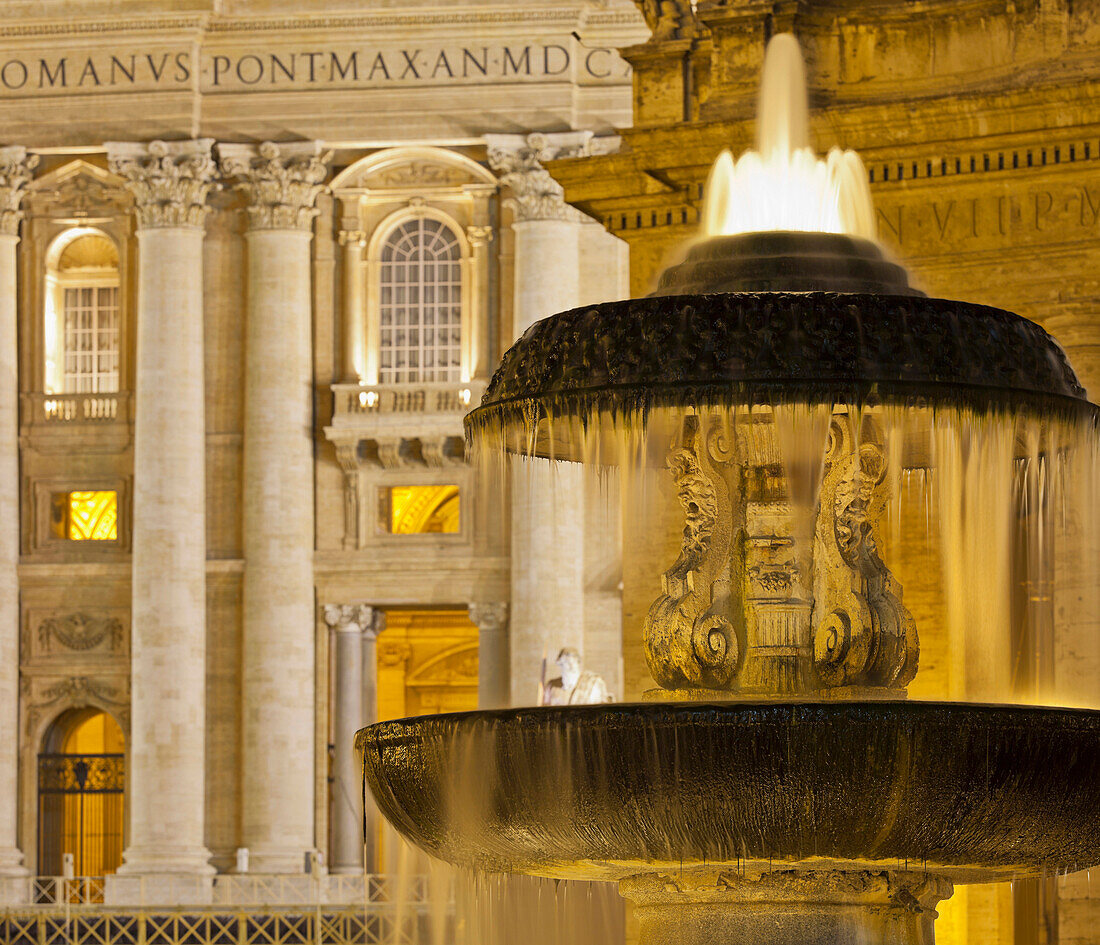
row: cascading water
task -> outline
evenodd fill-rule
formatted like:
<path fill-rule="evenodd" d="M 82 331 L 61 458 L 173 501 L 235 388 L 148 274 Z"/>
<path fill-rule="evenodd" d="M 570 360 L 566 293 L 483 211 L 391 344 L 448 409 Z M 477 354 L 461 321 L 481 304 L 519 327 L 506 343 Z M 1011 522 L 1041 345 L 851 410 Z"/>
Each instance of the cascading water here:
<path fill-rule="evenodd" d="M 634 906 L 642 942 L 926 945 L 937 905 L 956 883 L 1000 881 L 1100 863 L 1100 715 L 1089 711 L 960 704 L 966 701 L 1081 704 L 1085 685 L 1052 671 L 1054 648 L 1075 647 L 1079 666 L 1100 668 L 1100 628 L 1097 416 L 1058 346 L 1037 326 L 1008 312 L 924 297 L 873 242 L 871 206 L 859 158 L 837 152 L 822 164 L 810 151 L 796 43 L 776 36 L 766 59 L 757 157 L 718 160 L 707 199 L 709 235 L 663 276 L 654 296 L 563 313 L 533 325 L 507 355 L 466 429 L 484 479 L 532 455 L 618 473 L 627 548 L 654 557 L 643 650 L 657 688 L 635 705 L 503 710 L 383 723 L 360 732 L 367 782 L 393 827 L 431 854 L 466 870 L 615 881 Z M 483 933 L 501 918 L 481 900 L 466 927 Z M 496 890 L 495 881 L 472 876 L 463 889 Z"/>

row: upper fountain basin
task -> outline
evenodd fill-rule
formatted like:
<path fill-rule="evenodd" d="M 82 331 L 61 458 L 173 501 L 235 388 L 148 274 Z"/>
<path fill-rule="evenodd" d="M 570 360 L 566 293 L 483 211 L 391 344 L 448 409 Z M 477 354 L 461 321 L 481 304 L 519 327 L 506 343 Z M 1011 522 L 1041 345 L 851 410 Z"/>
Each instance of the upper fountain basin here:
<path fill-rule="evenodd" d="M 808 868 L 921 868 L 963 882 L 1086 868 L 1100 861 L 1100 712 L 1025 707 L 879 701 L 867 702 L 664 703 L 484 711 L 376 723 L 357 734 L 367 781 L 384 815 L 405 837 L 437 858 L 465 867 L 557 877 L 611 879 L 692 865 L 753 869 L 786 864 Z"/>
<path fill-rule="evenodd" d="M 715 294 L 681 294 L 613 302 L 564 312 L 533 324 L 505 355 L 479 406 L 466 419 L 467 435 L 472 441 L 570 459 L 570 421 L 577 421 L 588 430 L 614 425 L 635 414 L 643 420 L 656 408 L 686 409 L 794 402 L 826 404 L 953 407 L 1037 414 L 1087 414 L 1093 410 L 1062 349 L 1041 327 L 1010 312 L 970 303 L 912 296 L 827 292 L 739 292 Z"/>

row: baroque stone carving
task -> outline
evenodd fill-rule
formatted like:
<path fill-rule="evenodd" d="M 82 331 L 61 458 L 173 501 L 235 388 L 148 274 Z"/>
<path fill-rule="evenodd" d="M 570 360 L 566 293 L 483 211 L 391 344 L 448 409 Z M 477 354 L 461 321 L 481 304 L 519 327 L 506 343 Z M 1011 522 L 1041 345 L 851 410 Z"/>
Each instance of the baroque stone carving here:
<path fill-rule="evenodd" d="M 421 186 L 443 186 L 464 183 L 469 176 L 456 168 L 427 161 L 410 161 L 395 166 L 382 169 L 367 177 L 367 181 L 371 187 L 407 188 Z"/>
<path fill-rule="evenodd" d="M 21 202 L 26 193 L 26 188 L 32 177 L 34 168 L 38 165 L 39 159 L 37 155 L 28 155 L 25 148 L 20 146 L 0 147 L 0 233 L 17 236 L 23 216 Z"/>
<path fill-rule="evenodd" d="M 130 717 L 128 680 L 122 679 L 117 686 L 96 678 L 84 676 L 71 676 L 40 689 L 37 698 L 33 694 L 39 683 L 35 683 L 24 675 L 23 701 L 26 706 L 25 717 L 25 730 L 28 737 L 33 736 L 43 715 L 48 712 L 55 712 L 59 707 L 66 706 L 74 707 L 91 704 L 110 710 L 120 722 L 124 730 L 128 730 Z"/>
<path fill-rule="evenodd" d="M 487 135 L 489 164 L 512 193 L 509 203 L 513 207 L 517 221 L 540 220 L 564 220 L 580 223 L 589 218 L 565 202 L 562 188 L 542 165 L 543 161 L 584 156 L 596 153 L 607 153 L 603 144 L 594 147 L 591 133 L 552 134 L 534 133 L 524 136 Z"/>
<path fill-rule="evenodd" d="M 206 199 L 212 184 L 215 168 L 211 155 L 212 139 L 202 139 L 194 141 L 174 142 L 153 141 L 146 145 L 130 143 L 109 143 L 107 147 L 110 170 L 126 179 L 128 188 L 133 195 L 139 228 L 172 227 L 201 227 L 208 211 Z"/>
<path fill-rule="evenodd" d="M 281 145 L 266 141 L 255 148 L 242 145 L 219 145 L 220 168 L 226 176 L 241 178 L 236 186 L 247 196 L 250 224 L 253 229 L 309 229 L 318 211 L 314 205 L 317 196 L 322 190 L 332 153 L 320 154 L 317 143 L 306 143 Z"/>
<path fill-rule="evenodd" d="M 662 577 L 663 593 L 649 610 L 644 625 L 645 651 L 651 674 L 660 687 L 672 689 L 690 687 L 725 688 L 737 672 L 743 647 L 730 617 L 734 611 L 729 573 L 733 551 L 733 504 L 737 499 L 736 488 L 716 468 L 706 436 L 696 418 L 687 419 L 684 447 L 672 450 L 668 463 L 678 488 L 678 498 L 686 516 L 680 555 Z M 719 452 L 722 445 L 713 440 L 711 446 Z"/>
<path fill-rule="evenodd" d="M 87 651 L 95 648 L 106 640 L 110 650 L 120 649 L 124 634 L 121 621 L 115 617 L 98 617 L 82 613 L 73 613 L 62 616 L 52 616 L 45 619 L 40 623 L 37 631 L 40 646 L 48 652 L 54 639 L 65 648 L 78 651 Z"/>
<path fill-rule="evenodd" d="M 827 468 L 822 487 L 815 545 L 815 606 L 814 665 L 823 682 L 829 686 L 853 685 L 903 687 L 911 681 L 917 670 L 918 642 L 914 619 L 901 602 L 900 588 L 877 553 L 873 527 L 887 499 L 883 485 L 887 468 L 884 448 L 863 432 L 857 445 L 851 419 L 834 415 L 826 459 Z"/>
<path fill-rule="evenodd" d="M 466 235 L 472 247 L 477 248 L 488 244 L 493 241 L 494 235 L 492 226 L 486 225 L 471 225 L 466 228 Z"/>

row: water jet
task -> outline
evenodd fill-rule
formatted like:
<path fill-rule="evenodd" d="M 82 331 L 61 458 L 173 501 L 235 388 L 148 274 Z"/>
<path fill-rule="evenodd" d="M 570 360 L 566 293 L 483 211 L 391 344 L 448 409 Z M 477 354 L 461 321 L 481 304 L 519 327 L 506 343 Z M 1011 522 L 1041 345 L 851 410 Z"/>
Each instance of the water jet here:
<path fill-rule="evenodd" d="M 561 313 L 534 324 L 506 355 L 466 429 L 476 454 L 620 466 L 628 492 L 632 468 L 667 469 L 684 514 L 678 557 L 669 562 L 644 625 L 646 659 L 657 686 L 644 704 L 500 710 L 385 722 L 359 732 L 366 781 L 383 813 L 403 836 L 443 861 L 480 870 L 617 882 L 639 918 L 642 943 L 931 944 L 936 906 L 957 883 L 990 882 L 1090 867 L 1100 861 L 1100 714 L 1084 710 L 911 701 L 905 695 L 920 663 L 919 628 L 879 547 L 881 520 L 903 469 L 936 468 L 944 509 L 958 507 L 957 520 L 985 512 L 973 482 L 978 456 L 994 474 L 979 486 L 996 501 L 1017 474 L 1028 484 L 1080 453 L 1095 461 L 1097 416 L 1058 344 L 1038 326 L 1002 309 L 925 297 L 875 242 L 865 173 L 855 154 L 835 151 L 822 163 L 807 149 L 806 110 L 793 38 L 775 37 L 766 56 L 758 150 L 749 158 L 720 157 L 709 182 L 705 233 L 649 296 Z M 947 596 L 958 617 L 969 605 L 958 575 Z"/>

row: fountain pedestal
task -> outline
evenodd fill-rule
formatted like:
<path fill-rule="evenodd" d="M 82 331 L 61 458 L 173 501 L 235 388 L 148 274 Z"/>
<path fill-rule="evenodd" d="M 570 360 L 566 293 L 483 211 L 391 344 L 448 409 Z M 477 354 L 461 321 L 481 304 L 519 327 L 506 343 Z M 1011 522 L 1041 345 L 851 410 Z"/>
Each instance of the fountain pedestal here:
<path fill-rule="evenodd" d="M 951 896 L 952 884 L 940 878 L 912 872 L 779 871 L 744 875 L 723 871 L 687 870 L 673 874 L 647 874 L 621 880 L 620 893 L 632 903 L 640 928 L 639 945 L 863 945 L 932 945 L 936 903 Z"/>

